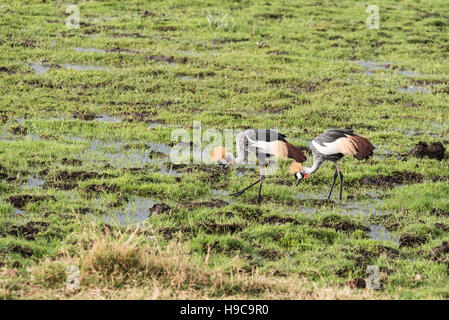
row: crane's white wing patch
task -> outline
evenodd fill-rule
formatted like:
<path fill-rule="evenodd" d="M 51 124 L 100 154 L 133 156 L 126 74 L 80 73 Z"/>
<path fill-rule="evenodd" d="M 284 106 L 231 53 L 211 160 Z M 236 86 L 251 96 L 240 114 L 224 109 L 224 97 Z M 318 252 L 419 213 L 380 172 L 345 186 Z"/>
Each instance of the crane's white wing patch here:
<path fill-rule="evenodd" d="M 278 140 L 269 142 L 263 141 L 257 141 L 251 140 L 248 136 L 248 151 L 254 153 L 258 152 L 273 155 L 281 159 L 286 159 L 288 156 L 288 149 L 285 143 L 281 141 Z"/>
<path fill-rule="evenodd" d="M 262 141 L 257 141 L 251 140 L 248 136 L 248 148 L 250 152 L 255 152 L 255 150 L 256 148 L 265 153 L 269 154 L 271 153 L 270 150 L 271 150 L 270 146 L 270 142 Z"/>
<path fill-rule="evenodd" d="M 312 141 L 312 145 L 321 153 L 325 155 L 331 155 L 341 153 L 341 140 L 347 138 L 340 138 L 331 143 L 327 143 L 323 142 L 324 146 L 320 145 L 319 143 L 314 140 Z"/>

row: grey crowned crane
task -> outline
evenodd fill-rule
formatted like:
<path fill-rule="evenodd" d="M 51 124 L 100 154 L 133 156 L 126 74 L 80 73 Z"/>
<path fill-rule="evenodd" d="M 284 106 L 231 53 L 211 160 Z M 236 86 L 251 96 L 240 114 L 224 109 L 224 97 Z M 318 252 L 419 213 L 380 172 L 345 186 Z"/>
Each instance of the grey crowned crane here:
<path fill-rule="evenodd" d="M 311 168 L 305 167 L 295 173 L 296 178 L 299 181 L 318 170 L 324 161 L 330 161 L 334 163 L 335 168 L 335 172 L 332 184 L 326 199 L 330 200 L 331 195 L 338 175 L 340 176 L 340 192 L 339 199 L 342 200 L 343 180 L 343 175 L 337 164 L 338 160 L 347 155 L 353 156 L 359 160 L 367 159 L 373 154 L 374 146 L 364 137 L 354 134 L 353 130 L 349 129 L 340 130 L 334 129 L 326 131 L 322 134 L 314 138 L 311 143 L 311 148 L 313 156 L 313 164 Z"/>
<path fill-rule="evenodd" d="M 211 151 L 210 156 L 211 160 L 216 162 L 223 167 L 234 164 L 239 165 L 247 162 L 248 153 L 256 154 L 258 160 L 260 171 L 260 178 L 245 188 L 235 193 L 230 196 L 239 196 L 253 186 L 259 183 L 259 188 L 257 201 L 260 205 L 261 197 L 261 191 L 263 182 L 265 178 L 265 169 L 268 165 L 270 160 L 274 157 L 281 159 L 287 159 L 289 158 L 294 160 L 289 168 L 292 174 L 302 169 L 301 163 L 307 160 L 302 150 L 287 142 L 284 135 L 275 130 L 267 129 L 249 129 L 238 134 L 236 138 L 236 146 L 237 158 L 231 153 L 227 152 L 224 148 L 220 147 L 215 148 Z"/>

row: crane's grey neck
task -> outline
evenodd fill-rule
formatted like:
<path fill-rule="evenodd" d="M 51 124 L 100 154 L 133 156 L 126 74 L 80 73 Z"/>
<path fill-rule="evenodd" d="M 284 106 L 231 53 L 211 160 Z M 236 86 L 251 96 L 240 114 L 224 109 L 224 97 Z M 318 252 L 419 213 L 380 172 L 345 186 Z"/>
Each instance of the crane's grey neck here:
<path fill-rule="evenodd" d="M 246 137 L 244 133 L 241 133 L 237 135 L 236 140 L 236 150 L 237 158 L 234 157 L 233 154 L 230 154 L 231 159 L 232 163 L 237 165 L 242 164 L 245 162 L 245 141 Z"/>
<path fill-rule="evenodd" d="M 307 174 L 311 174 L 315 172 L 319 169 L 323 162 L 323 160 L 314 159 L 314 163 L 313 163 L 312 167 L 304 167 L 302 171 L 303 173 Z"/>
<path fill-rule="evenodd" d="M 232 164 L 239 165 L 243 163 L 244 163 L 244 156 L 245 155 L 241 156 L 238 154 L 237 158 L 231 153 L 226 153 L 226 159 L 231 161 Z"/>

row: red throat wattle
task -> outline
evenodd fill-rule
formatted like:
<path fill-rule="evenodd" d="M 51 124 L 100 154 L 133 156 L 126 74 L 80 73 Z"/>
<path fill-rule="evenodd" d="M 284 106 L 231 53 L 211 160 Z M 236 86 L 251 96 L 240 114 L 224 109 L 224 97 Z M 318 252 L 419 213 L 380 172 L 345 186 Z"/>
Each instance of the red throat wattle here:
<path fill-rule="evenodd" d="M 304 179 L 308 179 L 308 174 L 304 174 Z"/>

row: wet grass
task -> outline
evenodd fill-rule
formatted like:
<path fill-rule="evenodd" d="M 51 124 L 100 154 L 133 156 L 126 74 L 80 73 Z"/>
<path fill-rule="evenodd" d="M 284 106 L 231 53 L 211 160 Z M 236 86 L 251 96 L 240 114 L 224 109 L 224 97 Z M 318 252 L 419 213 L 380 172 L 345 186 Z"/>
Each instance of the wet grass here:
<path fill-rule="evenodd" d="M 211 2 L 209 6 L 172 1 L 80 2 L 81 28 L 67 30 L 65 8 L 61 4 L 13 1 L 0 7 L 0 94 L 0 297 L 9 299 L 26 298 L 222 298 L 449 298 L 448 251 L 443 243 L 449 239 L 449 164 L 447 151 L 442 160 L 416 157 L 410 150 L 420 142 L 449 144 L 448 106 L 449 74 L 447 34 L 448 6 L 445 1 L 419 2 L 403 0 L 382 2 L 380 30 L 368 30 L 365 24 L 365 4 L 350 1 L 338 2 L 295 1 Z M 202 129 L 278 128 L 295 145 L 307 146 L 307 142 L 327 128 L 353 128 L 376 145 L 375 157 L 363 162 L 347 158 L 340 163 L 346 178 L 343 202 L 323 201 L 334 173 L 329 164 L 298 186 L 287 172 L 288 163 L 281 163 L 281 171 L 265 181 L 262 205 L 255 204 L 256 188 L 236 199 L 228 195 L 257 179 L 257 171 L 247 167 L 224 170 L 212 165 L 170 163 L 171 133 L 176 127 L 192 131 L 193 121 L 201 121 Z M 74 265 L 80 269 L 80 288 L 71 292 L 65 286 L 67 266 Z M 379 290 L 365 288 L 368 265 L 379 268 Z"/>

